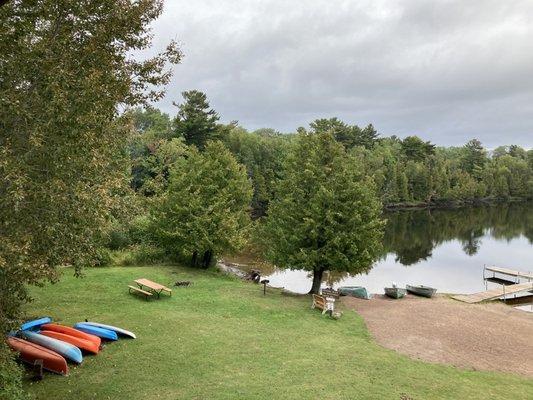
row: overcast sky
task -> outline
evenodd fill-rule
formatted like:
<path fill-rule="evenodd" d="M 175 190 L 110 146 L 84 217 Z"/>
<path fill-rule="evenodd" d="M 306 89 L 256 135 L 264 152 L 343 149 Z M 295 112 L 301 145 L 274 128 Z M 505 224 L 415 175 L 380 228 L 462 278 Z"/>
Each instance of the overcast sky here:
<path fill-rule="evenodd" d="M 174 77 L 165 97 L 157 106 L 172 115 L 177 112 L 171 101 L 181 102 L 181 91 L 193 89 L 204 91 L 224 122 L 235 120 L 249 130 L 265 127 L 291 132 L 317 118 L 336 116 L 347 122 L 362 125 L 373 123 L 381 134 L 404 136 L 416 134 L 439 145 L 459 145 L 476 136 L 488 147 L 514 143 L 533 148 L 533 0 L 360 0 L 354 1 L 318 0 L 295 1 L 283 0 L 166 0 L 164 15 L 153 25 L 155 49 L 161 49 L 169 39 L 178 39 L 185 55 L 182 63 L 174 68 Z"/>

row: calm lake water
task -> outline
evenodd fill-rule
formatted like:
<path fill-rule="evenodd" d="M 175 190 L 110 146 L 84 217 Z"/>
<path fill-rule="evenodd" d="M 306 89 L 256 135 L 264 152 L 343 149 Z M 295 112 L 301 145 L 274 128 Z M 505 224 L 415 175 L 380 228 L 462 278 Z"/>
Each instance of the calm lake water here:
<path fill-rule="evenodd" d="M 371 293 L 383 293 L 383 288 L 393 282 L 403 287 L 407 284 L 423 284 L 437 288 L 439 292 L 452 293 L 470 293 L 485 290 L 486 284 L 483 279 L 483 265 L 504 267 L 524 271 L 533 271 L 533 203 L 517 203 L 513 204 L 463 208 L 455 210 L 420 210 L 389 212 L 384 215 L 387 220 L 385 233 L 383 254 L 368 274 L 354 275 L 325 275 L 324 286 L 364 285 Z M 270 285 L 301 293 L 308 292 L 311 286 L 311 278 L 307 271 L 278 270 L 265 278 L 270 280 Z M 488 282 L 488 288 L 498 286 Z"/>

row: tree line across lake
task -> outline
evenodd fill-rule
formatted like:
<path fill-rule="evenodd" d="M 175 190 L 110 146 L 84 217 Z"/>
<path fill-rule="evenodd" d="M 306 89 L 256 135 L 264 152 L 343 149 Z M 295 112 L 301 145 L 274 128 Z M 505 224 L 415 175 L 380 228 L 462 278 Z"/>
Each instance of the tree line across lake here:
<path fill-rule="evenodd" d="M 452 203 L 533 198 L 533 150 L 526 150 L 517 145 L 501 146 L 491 151 L 484 148 L 478 139 L 472 139 L 462 147 L 439 147 L 416 136 L 411 136 L 401 139 L 395 136 L 381 137 L 371 124 L 363 128 L 345 123 L 336 118 L 318 119 L 310 123 L 309 128 L 298 128 L 296 133 L 282 134 L 269 127 L 250 132 L 236 123 L 220 124 L 218 114 L 210 108 L 205 94 L 197 91 L 184 92 L 184 102 L 180 105 L 176 116 L 172 117 L 154 108 L 132 111 L 136 134 L 130 150 L 134 165 L 132 172 L 132 187 L 137 191 L 150 196 L 154 191 L 152 180 L 165 168 L 165 157 L 160 154 L 165 151 L 168 142 L 175 138 L 187 145 L 194 145 L 201 151 L 209 140 L 219 140 L 227 147 L 238 162 L 244 165 L 253 185 L 252 212 L 254 218 L 267 215 L 268 205 L 275 193 L 275 184 L 284 174 L 283 162 L 298 135 L 331 134 L 355 161 L 361 175 L 372 178 L 379 198 L 385 207 L 421 205 L 448 205 Z"/>

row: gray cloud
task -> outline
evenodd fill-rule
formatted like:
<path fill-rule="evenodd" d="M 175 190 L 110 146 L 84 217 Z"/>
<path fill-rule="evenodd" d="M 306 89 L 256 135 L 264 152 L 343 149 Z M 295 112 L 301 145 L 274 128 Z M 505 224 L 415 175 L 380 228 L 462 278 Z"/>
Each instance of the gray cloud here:
<path fill-rule="evenodd" d="M 441 145 L 459 145 L 476 136 L 488 147 L 511 143 L 531 147 L 533 137 L 533 1 L 471 0 L 382 0 L 350 1 L 313 0 L 302 2 L 274 0 L 189 1 L 166 0 L 164 15 L 153 25 L 155 49 L 161 49 L 170 38 L 181 41 L 185 57 L 182 64 L 175 67 L 175 75 L 159 107 L 171 114 L 176 113 L 171 101 L 181 101 L 182 90 L 198 89 L 206 92 L 213 106 L 221 115 L 224 121 L 237 120 L 246 128 L 272 127 L 288 133 L 316 118 L 336 116 L 348 122 L 362 125 L 373 123 L 383 135 L 404 135 L 415 134 Z"/>

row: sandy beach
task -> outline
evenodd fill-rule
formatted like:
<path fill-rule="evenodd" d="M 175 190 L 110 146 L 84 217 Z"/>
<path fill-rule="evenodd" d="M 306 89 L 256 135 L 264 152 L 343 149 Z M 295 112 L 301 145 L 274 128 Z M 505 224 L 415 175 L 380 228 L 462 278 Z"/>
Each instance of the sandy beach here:
<path fill-rule="evenodd" d="M 429 299 L 408 295 L 404 299 L 394 300 L 380 295 L 369 301 L 351 297 L 343 297 L 341 301 L 344 306 L 357 312 L 363 317 L 371 333 L 378 343 L 408 356 L 426 361 L 453 365 L 457 367 L 514 373 L 533 378 L 533 314 L 517 310 L 506 305 L 497 303 L 475 304 L 465 304 L 442 295 Z"/>

